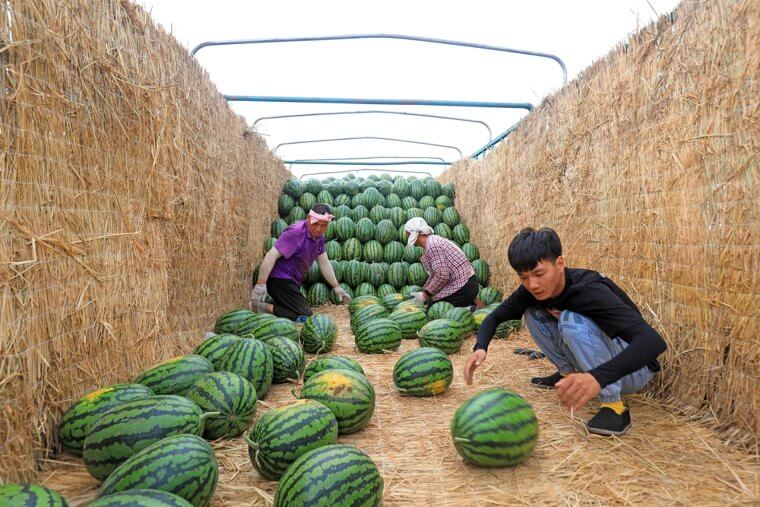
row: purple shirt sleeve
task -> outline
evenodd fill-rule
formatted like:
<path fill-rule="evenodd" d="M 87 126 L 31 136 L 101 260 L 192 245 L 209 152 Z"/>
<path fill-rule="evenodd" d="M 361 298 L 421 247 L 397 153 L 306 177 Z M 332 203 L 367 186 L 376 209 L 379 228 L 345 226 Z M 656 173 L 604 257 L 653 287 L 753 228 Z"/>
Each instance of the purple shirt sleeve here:
<path fill-rule="evenodd" d="M 303 240 L 303 231 L 301 231 L 295 227 L 291 227 L 282 232 L 282 233 L 275 243 L 274 247 L 280 252 L 285 259 L 288 259 L 300 250 Z"/>

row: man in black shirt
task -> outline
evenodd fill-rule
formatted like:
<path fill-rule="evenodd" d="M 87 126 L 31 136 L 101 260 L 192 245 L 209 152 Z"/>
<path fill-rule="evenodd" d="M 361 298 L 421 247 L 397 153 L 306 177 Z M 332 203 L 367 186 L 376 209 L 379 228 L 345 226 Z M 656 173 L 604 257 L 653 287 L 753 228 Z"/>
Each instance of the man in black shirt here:
<path fill-rule="evenodd" d="M 600 411 L 587 423 L 589 432 L 604 435 L 621 435 L 630 427 L 630 411 L 623 403 L 621 395 L 640 391 L 660 368 L 656 357 L 666 350 L 666 344 L 660 336 L 642 317 L 638 309 L 623 290 L 606 277 L 592 270 L 565 268 L 559 236 L 551 228 L 529 229 L 521 230 L 511 242 L 508 251 L 509 263 L 518 274 L 522 284 L 485 319 L 479 328 L 473 354 L 465 365 L 464 376 L 468 386 L 472 381 L 473 372 L 486 358 L 486 351 L 498 325 L 505 321 L 524 318 L 533 339 L 558 371 L 551 376 L 532 378 L 531 385 L 544 388 L 556 388 L 559 399 L 566 408 L 579 409 L 597 395 L 601 403 Z"/>

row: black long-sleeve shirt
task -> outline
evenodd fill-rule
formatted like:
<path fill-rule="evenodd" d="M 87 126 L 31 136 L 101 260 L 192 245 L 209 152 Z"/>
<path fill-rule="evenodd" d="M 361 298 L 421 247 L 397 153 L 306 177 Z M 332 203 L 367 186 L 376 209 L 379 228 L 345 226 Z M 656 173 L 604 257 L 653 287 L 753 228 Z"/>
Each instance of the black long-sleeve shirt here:
<path fill-rule="evenodd" d="M 583 315 L 593 320 L 607 336 L 620 338 L 629 344 L 622 352 L 608 361 L 587 372 L 593 375 L 602 387 L 615 382 L 621 378 L 645 366 L 654 371 L 659 371 L 660 367 L 657 356 L 666 350 L 666 342 L 644 319 L 636 306 L 622 289 L 609 279 L 592 270 L 565 268 L 565 287 L 558 297 L 547 300 L 538 300 L 522 285 L 485 318 L 478 331 L 474 350 L 487 349 L 498 325 L 504 321 L 520 319 L 527 308 L 532 307 L 543 309 L 569 310 Z"/>

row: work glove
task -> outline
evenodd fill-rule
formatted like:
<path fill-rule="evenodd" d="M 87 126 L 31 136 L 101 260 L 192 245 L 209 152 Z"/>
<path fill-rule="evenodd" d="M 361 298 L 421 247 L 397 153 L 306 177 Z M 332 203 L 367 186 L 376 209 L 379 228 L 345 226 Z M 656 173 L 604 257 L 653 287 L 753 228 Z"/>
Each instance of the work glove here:
<path fill-rule="evenodd" d="M 334 292 L 339 296 L 344 304 L 348 304 L 351 300 L 351 297 L 342 287 L 338 286 L 333 288 Z"/>
<path fill-rule="evenodd" d="M 255 303 L 261 302 L 267 295 L 267 289 L 265 284 L 256 284 L 251 294 L 251 300 Z"/>
<path fill-rule="evenodd" d="M 412 297 L 412 300 L 418 303 L 424 304 L 426 302 L 427 298 L 426 294 L 423 292 L 413 292 L 409 295 Z"/>

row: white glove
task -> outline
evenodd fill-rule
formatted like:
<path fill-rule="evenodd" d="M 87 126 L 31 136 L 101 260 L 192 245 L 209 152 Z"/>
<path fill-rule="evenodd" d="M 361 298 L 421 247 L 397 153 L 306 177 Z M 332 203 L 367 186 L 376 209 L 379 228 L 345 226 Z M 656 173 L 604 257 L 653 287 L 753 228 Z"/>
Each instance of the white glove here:
<path fill-rule="evenodd" d="M 251 299 L 253 303 L 257 303 L 263 300 L 267 295 L 267 289 L 265 284 L 256 284 L 251 294 Z"/>
<path fill-rule="evenodd" d="M 334 292 L 340 297 L 344 304 L 348 304 L 351 300 L 351 298 L 347 292 L 341 287 L 337 286 L 333 288 Z"/>
<path fill-rule="evenodd" d="M 426 294 L 423 292 L 413 292 L 409 294 L 415 302 L 424 304 L 426 302 L 427 298 Z"/>

